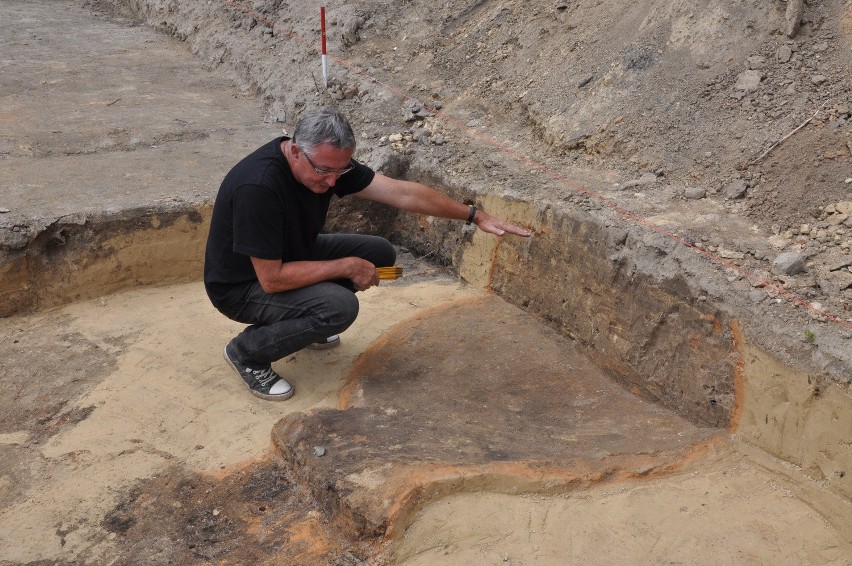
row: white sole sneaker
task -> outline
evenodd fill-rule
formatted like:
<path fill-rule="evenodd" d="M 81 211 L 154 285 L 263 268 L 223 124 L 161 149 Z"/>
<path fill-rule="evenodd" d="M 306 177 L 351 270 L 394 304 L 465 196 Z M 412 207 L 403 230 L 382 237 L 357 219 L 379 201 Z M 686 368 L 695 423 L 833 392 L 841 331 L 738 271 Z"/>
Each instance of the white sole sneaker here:
<path fill-rule="evenodd" d="M 295 388 L 270 368 L 257 370 L 239 363 L 230 356 L 227 344 L 223 351 L 224 358 L 243 381 L 253 395 L 264 400 L 281 401 L 288 399 L 294 395 Z"/>
<path fill-rule="evenodd" d="M 328 337 L 325 342 L 319 342 L 310 344 L 309 347 L 316 350 L 321 350 L 328 349 L 336 347 L 340 345 L 340 335 L 333 335 Z"/>

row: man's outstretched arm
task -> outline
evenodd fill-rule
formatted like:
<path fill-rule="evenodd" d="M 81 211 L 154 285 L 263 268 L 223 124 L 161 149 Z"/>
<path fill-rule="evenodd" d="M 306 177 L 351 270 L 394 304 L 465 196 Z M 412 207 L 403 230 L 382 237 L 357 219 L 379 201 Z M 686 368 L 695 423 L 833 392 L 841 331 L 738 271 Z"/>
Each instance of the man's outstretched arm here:
<path fill-rule="evenodd" d="M 438 191 L 420 183 L 394 179 L 377 173 L 370 185 L 355 195 L 404 210 L 427 215 L 452 219 L 467 220 L 470 213 L 470 207 Z M 530 232 L 478 209 L 473 220 L 479 229 L 500 236 L 508 233 L 526 237 L 530 236 Z"/>

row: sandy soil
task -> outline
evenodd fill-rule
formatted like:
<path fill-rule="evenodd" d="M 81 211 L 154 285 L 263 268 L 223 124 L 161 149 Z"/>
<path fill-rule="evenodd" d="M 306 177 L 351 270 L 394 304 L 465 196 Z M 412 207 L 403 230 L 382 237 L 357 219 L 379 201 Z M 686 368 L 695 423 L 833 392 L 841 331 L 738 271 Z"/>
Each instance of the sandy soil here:
<path fill-rule="evenodd" d="M 294 560 L 301 564 L 362 563 L 366 551 L 353 552 L 353 541 L 337 542 L 310 502 L 304 504 L 302 516 L 288 511 L 290 529 L 275 537 L 273 521 L 264 537 L 246 527 L 222 531 L 217 516 L 237 523 L 258 508 L 235 509 L 236 500 L 257 501 L 245 490 L 268 479 L 260 469 L 269 458 L 269 433 L 273 423 L 289 413 L 333 406 L 353 360 L 391 326 L 429 307 L 477 294 L 448 278 L 426 281 L 388 284 L 364 294 L 362 314 L 335 351 L 303 351 L 275 366 L 295 384 L 297 395 L 286 403 L 269 403 L 252 398 L 221 359 L 221 347 L 239 327 L 210 308 L 199 284 L 135 290 L 6 322 L 0 338 L 17 346 L 8 362 L 17 370 L 7 386 L 18 390 L 31 387 L 31 375 L 50 375 L 51 394 L 31 397 L 11 408 L 21 428 L 0 435 L 1 564 L 23 564 L 41 560 L 70 564 L 159 563 L 182 556 L 189 562 L 216 559 L 239 561 L 254 556 L 254 563 Z M 678 475 L 637 482 L 610 483 L 558 496 L 510 496 L 476 492 L 453 496 L 424 509 L 388 561 L 409 564 L 495 564 L 634 563 L 849 564 L 852 549 L 843 522 L 830 523 L 807 504 L 803 488 L 757 465 L 729 446 L 701 458 Z M 148 542 L 142 549 L 124 536 L 134 521 L 150 521 Z M 205 519 L 219 527 L 220 542 L 207 540 L 189 527 Z M 271 512 L 299 496 L 268 491 L 261 500 Z M 52 342 L 57 355 L 27 359 L 33 342 Z M 66 404 L 57 414 L 34 418 L 45 399 Z M 265 555 L 247 555 L 258 541 L 265 544 Z M 306 529 L 297 537 L 293 525 Z M 187 485 L 199 488 L 186 494 Z"/>
<path fill-rule="evenodd" d="M 734 453 L 704 459 L 690 471 L 667 478 L 605 485 L 586 491 L 555 497 L 467 494 L 451 497 L 425 510 L 400 544 L 398 557 L 405 566 L 485 564 L 537 565 L 598 564 L 850 564 L 849 547 L 840 534 L 798 497 L 796 487 Z"/>
<path fill-rule="evenodd" d="M 0 437 L 0 456 L 3 471 L 0 480 L 0 534 L 0 562 L 24 563 L 45 559 L 84 563 L 110 563 L 115 536 L 103 527 L 104 517 L 138 481 L 155 477 L 175 465 L 204 475 L 240 466 L 268 455 L 271 428 L 283 415 L 336 404 L 337 394 L 354 359 L 383 331 L 421 309 L 472 293 L 450 279 L 407 285 L 385 284 L 362 295 L 362 316 L 343 336 L 343 346 L 329 351 L 305 350 L 274 366 L 294 384 L 298 394 L 287 403 L 271 403 L 253 398 L 225 363 L 220 349 L 242 327 L 225 319 L 211 307 L 200 284 L 131 291 L 27 317 L 7 318 L 2 327 L 2 341 L 16 345 L 4 364 L 16 371 L 5 380 L 18 399 L 14 406 L 4 406 L 4 432 Z M 53 390 L 28 397 L 19 391 L 30 388 L 32 375 L 53 376 L 46 382 Z M 47 401 L 63 408 L 55 414 L 37 415 Z M 54 344 L 53 348 L 33 348 L 34 342 Z M 58 351 L 58 356 L 40 356 L 37 351 Z"/>

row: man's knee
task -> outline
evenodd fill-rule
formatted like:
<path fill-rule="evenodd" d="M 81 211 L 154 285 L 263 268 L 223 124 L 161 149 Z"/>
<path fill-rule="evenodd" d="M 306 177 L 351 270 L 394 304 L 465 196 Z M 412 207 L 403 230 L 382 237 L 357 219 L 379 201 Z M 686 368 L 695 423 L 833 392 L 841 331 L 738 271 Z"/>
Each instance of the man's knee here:
<path fill-rule="evenodd" d="M 325 305 L 325 321 L 328 326 L 335 328 L 335 332 L 341 332 L 355 321 L 359 312 L 359 301 L 355 293 L 341 286 L 334 285 L 327 294 L 323 297 Z"/>
<path fill-rule="evenodd" d="M 384 238 L 376 237 L 375 248 L 375 258 L 374 264 L 381 267 L 388 267 L 394 265 L 396 260 L 396 250 L 390 242 Z"/>

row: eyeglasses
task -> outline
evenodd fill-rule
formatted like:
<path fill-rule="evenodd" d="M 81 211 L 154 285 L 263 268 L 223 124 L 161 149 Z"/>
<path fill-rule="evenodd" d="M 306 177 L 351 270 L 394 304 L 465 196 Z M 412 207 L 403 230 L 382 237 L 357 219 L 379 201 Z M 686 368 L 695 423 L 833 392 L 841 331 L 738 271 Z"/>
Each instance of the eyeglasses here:
<path fill-rule="evenodd" d="M 341 176 L 350 171 L 354 169 L 354 166 L 350 160 L 349 166 L 338 170 L 321 167 L 317 167 L 310 159 L 306 153 L 302 150 L 302 154 L 308 162 L 316 174 L 323 177 L 332 175 Z"/>

